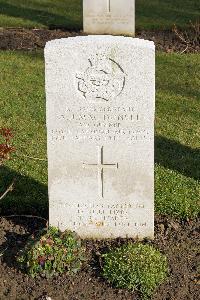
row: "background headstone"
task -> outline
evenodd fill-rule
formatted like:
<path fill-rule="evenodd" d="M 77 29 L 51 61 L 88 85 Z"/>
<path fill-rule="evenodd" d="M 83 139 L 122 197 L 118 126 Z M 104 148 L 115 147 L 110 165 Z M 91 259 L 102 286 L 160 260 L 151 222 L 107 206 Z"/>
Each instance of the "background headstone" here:
<path fill-rule="evenodd" d="M 46 73 L 48 151 L 49 193 L 50 225 L 59 226 L 61 230 L 70 229 L 75 231 L 83 238 L 104 238 L 127 237 L 152 238 L 154 230 L 154 115 L 155 89 L 155 51 L 153 42 L 125 37 L 103 36 L 89 36 L 55 40 L 47 43 L 45 50 Z"/>
<path fill-rule="evenodd" d="M 120 35 L 135 36 L 135 0 L 83 0 L 83 22 L 84 32 L 91 34 L 107 34 Z"/>

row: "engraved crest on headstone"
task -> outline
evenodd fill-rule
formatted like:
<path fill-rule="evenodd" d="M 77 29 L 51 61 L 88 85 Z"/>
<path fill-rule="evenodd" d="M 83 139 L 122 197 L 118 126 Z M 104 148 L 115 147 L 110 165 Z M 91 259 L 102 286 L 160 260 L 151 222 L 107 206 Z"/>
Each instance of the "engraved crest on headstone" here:
<path fill-rule="evenodd" d="M 82 73 L 76 74 L 78 90 L 82 94 L 85 99 L 91 102 L 102 102 L 109 101 L 120 95 L 123 90 L 125 86 L 126 75 L 124 71 L 121 66 L 117 62 L 112 59 L 100 54 L 98 54 L 88 60 L 89 67 Z"/>

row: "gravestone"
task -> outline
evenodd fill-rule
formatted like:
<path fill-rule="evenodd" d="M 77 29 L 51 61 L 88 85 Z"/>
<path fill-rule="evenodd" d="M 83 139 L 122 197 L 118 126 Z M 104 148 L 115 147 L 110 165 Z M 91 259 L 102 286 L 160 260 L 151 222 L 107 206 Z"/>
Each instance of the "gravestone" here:
<path fill-rule="evenodd" d="M 49 211 L 50 225 L 57 226 L 62 230 L 69 229 L 75 231 L 83 238 L 98 238 L 96 239 L 123 237 L 153 238 L 154 226 L 154 137 L 155 65 L 155 51 L 153 42 L 127 37 L 103 36 L 86 36 L 56 40 L 47 43 L 45 49 L 48 147 L 49 197 Z"/>
<path fill-rule="evenodd" d="M 91 34 L 107 34 L 120 35 L 135 36 L 135 0 L 83 0 L 83 22 L 84 32 Z"/>

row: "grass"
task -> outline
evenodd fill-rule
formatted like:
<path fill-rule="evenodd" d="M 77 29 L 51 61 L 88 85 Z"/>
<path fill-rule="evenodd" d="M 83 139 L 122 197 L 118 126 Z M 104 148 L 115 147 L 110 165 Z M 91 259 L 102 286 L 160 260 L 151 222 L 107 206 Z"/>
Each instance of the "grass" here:
<path fill-rule="evenodd" d="M 187 27 L 190 21 L 194 22 L 195 20 L 199 19 L 200 2 L 197 0 L 140 0 L 136 1 L 136 29 L 171 29 L 174 24 L 183 28 Z"/>
<path fill-rule="evenodd" d="M 44 73 L 43 57 L 42 53 L 28 54 L 17 52 L 0 52 L 1 60 L 1 84 L 0 105 L 1 109 L 0 120 L 0 126 L 4 124 L 9 127 L 13 128 L 15 132 L 15 146 L 17 150 L 13 160 L 8 164 L 9 168 L 0 168 L 0 181 L 6 179 L 7 185 L 15 176 L 17 179 L 15 191 L 6 198 L 6 203 L 2 203 L 3 208 L 5 206 L 13 211 L 12 205 L 14 205 L 16 212 L 32 212 L 32 214 L 40 212 L 43 216 L 47 214 L 47 162 L 38 160 L 29 159 L 23 156 L 31 156 L 46 160 L 46 140 L 45 117 Z M 2 185 L 0 183 L 0 191 Z"/>
<path fill-rule="evenodd" d="M 155 206 L 157 214 L 166 214 L 183 218 L 196 216 L 199 212 L 199 204 L 198 206 L 200 187 L 199 183 L 200 175 L 200 155 L 199 142 L 200 138 L 199 123 L 200 116 L 199 91 L 199 56 L 192 54 L 185 55 L 157 53 L 157 64 L 156 78 L 157 82 L 156 145 L 156 185 Z M 9 184 L 13 177 L 17 177 L 16 188 L 0 205 L 2 213 L 16 212 L 47 215 L 48 209 L 47 182 L 46 141 L 45 114 L 44 69 L 43 52 L 37 52 L 21 52 L 1 51 L 0 55 L 1 67 L 0 105 L 1 109 L 0 120 L 0 125 L 12 127 L 15 131 L 15 146 L 17 151 L 13 156 L 13 160 L 9 161 L 6 166 L 0 169 L 0 193 Z M 43 160 L 35 160 L 27 157 L 35 157 Z"/>
<path fill-rule="evenodd" d="M 156 121 L 156 212 L 161 213 L 184 217 L 192 215 L 196 215 L 199 210 L 200 188 L 199 184 L 200 176 L 200 132 L 199 128 L 200 112 L 200 99 L 199 86 L 200 82 L 199 71 L 199 56 L 194 54 L 182 55 L 177 54 L 169 55 L 162 53 L 157 56 L 157 76 L 157 87 L 156 108 L 157 108 Z"/>
<path fill-rule="evenodd" d="M 52 26 L 59 27 L 63 27 L 69 29 L 82 29 L 82 0 L 28 0 L 0 0 L 0 27 L 21 27 L 34 28 L 32 27 L 41 28 L 42 27 L 47 28 Z M 190 20 L 194 22 L 199 18 L 200 3 L 199 0 L 136 0 L 136 25 L 137 29 L 170 29 L 175 22 L 178 26 L 185 27 L 188 25 Z"/>

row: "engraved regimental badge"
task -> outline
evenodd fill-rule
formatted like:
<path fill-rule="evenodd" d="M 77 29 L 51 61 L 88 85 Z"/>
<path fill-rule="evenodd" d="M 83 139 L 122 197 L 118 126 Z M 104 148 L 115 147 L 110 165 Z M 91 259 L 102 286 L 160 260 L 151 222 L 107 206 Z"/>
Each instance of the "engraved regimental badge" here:
<path fill-rule="evenodd" d="M 78 87 L 78 90 L 87 101 L 94 102 L 101 102 L 109 101 L 117 97 L 123 90 L 125 86 L 126 75 L 124 71 L 120 65 L 115 61 L 111 58 L 106 57 L 106 56 L 98 54 L 88 60 L 89 67 L 82 73 L 76 74 L 77 83 Z"/>

